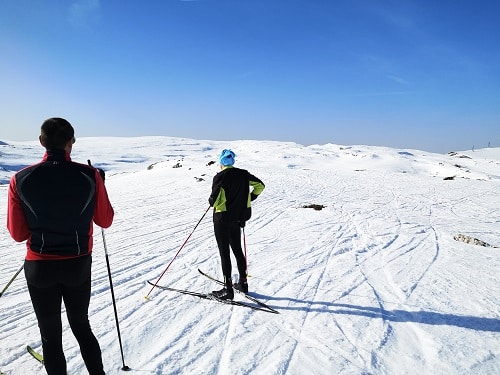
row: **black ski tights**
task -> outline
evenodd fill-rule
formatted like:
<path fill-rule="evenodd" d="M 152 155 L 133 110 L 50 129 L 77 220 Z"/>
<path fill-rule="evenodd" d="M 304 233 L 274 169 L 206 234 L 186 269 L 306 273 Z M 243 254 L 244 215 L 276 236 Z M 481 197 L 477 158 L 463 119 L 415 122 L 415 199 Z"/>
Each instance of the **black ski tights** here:
<path fill-rule="evenodd" d="M 61 303 L 64 302 L 69 323 L 72 331 L 79 344 L 81 353 L 89 374 L 94 375 L 104 374 L 100 347 L 91 329 L 88 318 L 88 311 L 91 288 L 91 256 L 64 260 L 25 261 L 25 273 L 29 291 L 41 334 L 45 369 L 49 375 L 66 375 L 66 362 L 63 350 L 62 341 Z"/>
<path fill-rule="evenodd" d="M 232 268 L 230 256 L 230 248 L 235 256 L 240 277 L 246 277 L 246 260 L 241 247 L 241 235 L 239 222 L 224 222 L 218 218 L 214 218 L 214 230 L 216 239 L 218 246 L 221 259 L 222 271 L 226 282 L 231 282 L 231 276 Z"/>

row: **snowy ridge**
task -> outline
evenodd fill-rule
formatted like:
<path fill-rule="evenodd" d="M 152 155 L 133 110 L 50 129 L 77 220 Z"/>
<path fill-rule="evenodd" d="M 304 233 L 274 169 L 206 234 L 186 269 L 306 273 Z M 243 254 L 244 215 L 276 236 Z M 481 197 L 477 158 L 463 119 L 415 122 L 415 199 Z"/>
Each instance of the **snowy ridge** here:
<path fill-rule="evenodd" d="M 141 373 L 168 374 L 500 374 L 500 296 L 498 290 L 499 249 L 455 241 L 457 233 L 473 237 L 495 246 L 500 246 L 500 148 L 441 154 L 367 146 L 314 145 L 308 147 L 289 142 L 243 141 L 222 142 L 163 137 L 132 138 L 78 138 L 71 158 L 84 164 L 88 160 L 107 171 L 106 183 L 116 214 L 115 223 L 105 232 L 127 365 Z M 146 281 L 157 279 L 207 208 L 212 178 L 217 172 L 217 155 L 223 147 L 235 150 L 238 167 L 249 169 L 266 183 L 266 189 L 253 206 L 253 216 L 245 228 L 252 294 L 282 313 L 276 316 L 212 303 L 154 289 L 148 302 L 143 298 L 150 289 Z M 39 333 L 22 273 L 0 299 L 0 369 L 8 374 L 39 374 L 41 367 L 24 351 L 27 343 L 40 351 Z M 197 267 L 220 276 L 220 261 L 208 213 L 164 276 L 160 284 L 207 293 L 215 287 L 197 273 Z M 90 319 L 102 348 L 107 374 L 123 373 L 100 231 L 96 227 Z M 0 221 L 5 222 L 8 180 L 16 170 L 40 160 L 43 150 L 37 142 L 9 142 L 0 142 Z M 5 285 L 22 264 L 25 247 L 11 240 L 4 225 L 0 239 L 1 272 L 0 287 Z M 78 347 L 64 319 L 66 331 L 63 337 L 70 374 L 85 373 Z M 322 209 L 303 208 L 309 205 L 320 205 Z"/>

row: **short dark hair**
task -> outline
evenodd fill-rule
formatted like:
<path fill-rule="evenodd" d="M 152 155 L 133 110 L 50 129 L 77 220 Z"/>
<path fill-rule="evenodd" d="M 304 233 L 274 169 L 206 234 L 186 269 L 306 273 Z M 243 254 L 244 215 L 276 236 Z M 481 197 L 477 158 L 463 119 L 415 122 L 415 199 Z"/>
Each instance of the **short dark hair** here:
<path fill-rule="evenodd" d="M 62 118 L 52 118 L 45 120 L 41 127 L 41 140 L 46 149 L 52 150 L 55 149 L 64 149 L 67 144 L 70 140 L 74 138 L 74 130 L 71 124 L 66 120 Z"/>

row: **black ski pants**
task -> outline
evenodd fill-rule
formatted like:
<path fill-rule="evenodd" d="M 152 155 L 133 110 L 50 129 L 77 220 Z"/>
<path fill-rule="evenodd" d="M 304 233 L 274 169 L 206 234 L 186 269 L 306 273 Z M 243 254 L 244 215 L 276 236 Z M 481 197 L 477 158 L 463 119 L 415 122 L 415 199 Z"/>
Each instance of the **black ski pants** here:
<path fill-rule="evenodd" d="M 61 303 L 64 301 L 67 317 L 72 331 L 79 344 L 81 353 L 89 374 L 94 375 L 104 374 L 101 352 L 99 344 L 91 329 L 88 318 L 88 311 L 91 289 L 91 255 L 77 258 L 61 260 L 25 261 L 24 269 L 28 287 L 41 335 L 45 369 L 49 375 L 66 375 L 66 362 L 62 345 Z"/>
<path fill-rule="evenodd" d="M 216 214 L 214 217 L 214 231 L 219 250 L 223 275 L 226 283 L 231 283 L 231 278 L 232 268 L 230 254 L 230 250 L 232 250 L 236 260 L 240 278 L 246 279 L 247 268 L 246 261 L 241 244 L 241 230 L 239 222 L 224 221 L 221 215 Z"/>

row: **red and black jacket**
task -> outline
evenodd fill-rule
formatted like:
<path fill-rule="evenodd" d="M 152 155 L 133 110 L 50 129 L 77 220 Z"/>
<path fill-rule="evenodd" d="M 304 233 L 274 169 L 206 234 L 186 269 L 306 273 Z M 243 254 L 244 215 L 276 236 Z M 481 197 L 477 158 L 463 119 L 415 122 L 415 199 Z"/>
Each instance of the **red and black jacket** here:
<path fill-rule="evenodd" d="M 27 250 L 26 260 L 63 259 L 87 255 L 92 252 L 93 238 L 93 222 L 105 229 L 112 224 L 114 213 L 103 181 L 96 169 L 87 165 L 72 162 L 69 155 L 62 150 L 47 151 L 40 163 L 24 168 L 11 178 L 8 197 L 7 227 L 13 239 L 19 242 L 27 240 Z"/>

